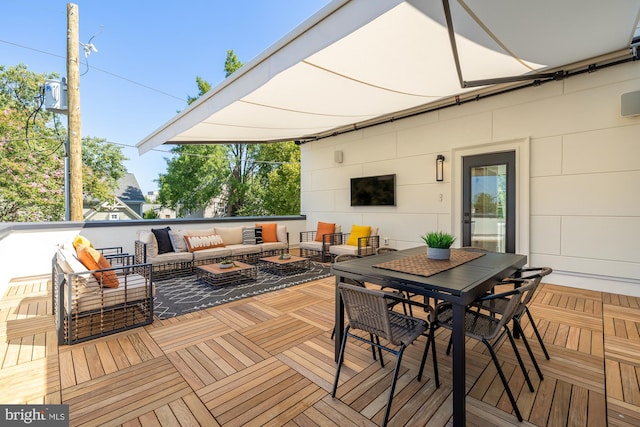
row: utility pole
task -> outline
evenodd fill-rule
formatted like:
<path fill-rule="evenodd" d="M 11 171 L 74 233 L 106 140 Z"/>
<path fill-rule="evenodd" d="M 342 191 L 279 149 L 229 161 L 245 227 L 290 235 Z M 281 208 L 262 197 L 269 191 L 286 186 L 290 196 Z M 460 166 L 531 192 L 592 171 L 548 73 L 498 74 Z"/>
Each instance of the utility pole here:
<path fill-rule="evenodd" d="M 82 166 L 82 150 L 81 127 L 80 100 L 79 49 L 79 13 L 77 4 L 67 3 L 67 73 L 68 95 L 68 120 L 69 174 L 69 220 L 74 221 L 83 221 Z"/>

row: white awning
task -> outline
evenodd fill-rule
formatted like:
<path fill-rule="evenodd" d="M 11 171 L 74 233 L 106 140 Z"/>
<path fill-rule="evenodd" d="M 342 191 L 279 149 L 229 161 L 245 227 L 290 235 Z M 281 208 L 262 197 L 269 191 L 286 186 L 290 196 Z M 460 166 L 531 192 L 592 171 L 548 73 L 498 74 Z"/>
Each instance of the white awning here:
<path fill-rule="evenodd" d="M 637 30 L 640 13 L 640 0 L 617 0 L 610 2 L 599 0 L 374 0 L 335 0 L 136 145 L 141 154 L 163 144 L 253 142 L 264 142 L 311 139 L 387 118 L 398 112 L 409 111 L 472 91 L 477 87 L 461 88 L 463 82 L 533 74 L 557 69 L 593 58 L 626 51 L 631 56 L 630 45 Z M 455 32 L 455 50 L 449 35 L 451 26 Z M 445 13 L 447 4 L 450 11 L 449 26 Z M 454 51 L 459 59 L 459 69 L 456 65 Z"/>

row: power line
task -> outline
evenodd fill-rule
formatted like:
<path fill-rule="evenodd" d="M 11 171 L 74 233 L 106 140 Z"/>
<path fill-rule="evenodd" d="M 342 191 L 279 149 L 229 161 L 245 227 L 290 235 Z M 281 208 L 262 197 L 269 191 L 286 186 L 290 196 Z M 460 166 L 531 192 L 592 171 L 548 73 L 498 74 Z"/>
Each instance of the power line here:
<path fill-rule="evenodd" d="M 149 151 L 153 151 L 173 155 L 181 155 L 194 157 L 215 158 L 218 156 L 212 155 L 193 153 L 175 153 L 169 150 L 163 150 L 156 148 Z M 59 138 L 53 137 L 31 137 L 29 138 L 17 138 L 3 139 L 3 141 L 8 142 L 33 141 L 43 141 L 41 140 L 59 141 Z M 102 142 L 124 147 L 131 148 L 138 148 L 134 145 L 113 141 L 105 140 Z M 289 162 L 267 161 L 257 161 L 254 163 L 275 164 L 298 164 L 301 162 Z"/>
<path fill-rule="evenodd" d="M 92 65 L 91 69 L 96 70 L 117 78 L 139 86 L 144 88 L 164 95 L 184 102 L 189 102 L 184 98 L 182 98 L 144 84 L 119 75 L 103 69 L 93 66 Z M 0 42 L 36 52 L 67 60 L 66 59 L 66 56 L 64 56 L 45 51 L 16 43 L 4 40 L 0 40 Z M 84 64 L 88 66 L 88 62 Z"/>
<path fill-rule="evenodd" d="M 149 151 L 153 151 L 175 155 L 181 155 L 193 157 L 215 158 L 218 156 L 212 155 L 201 154 L 195 153 L 175 153 L 171 151 L 162 150 L 155 148 Z M 290 162 L 268 161 L 255 161 L 255 163 L 268 164 L 300 164 L 300 162 Z M 116 145 L 132 148 L 138 148 L 132 145 L 110 141 L 105 141 L 105 142 Z"/>

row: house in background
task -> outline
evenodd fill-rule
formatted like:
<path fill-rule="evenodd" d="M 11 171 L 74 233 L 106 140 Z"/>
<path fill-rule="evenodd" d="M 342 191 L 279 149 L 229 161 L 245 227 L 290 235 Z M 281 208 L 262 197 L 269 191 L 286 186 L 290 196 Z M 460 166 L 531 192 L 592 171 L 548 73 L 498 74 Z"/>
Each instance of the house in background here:
<path fill-rule="evenodd" d="M 84 217 L 86 221 L 119 220 L 138 220 L 143 219 L 143 208 L 145 199 L 136 178 L 134 174 L 130 173 L 126 173 L 124 177 L 119 181 L 117 190 L 115 191 L 113 200 L 101 202 L 96 208 L 85 209 Z"/>

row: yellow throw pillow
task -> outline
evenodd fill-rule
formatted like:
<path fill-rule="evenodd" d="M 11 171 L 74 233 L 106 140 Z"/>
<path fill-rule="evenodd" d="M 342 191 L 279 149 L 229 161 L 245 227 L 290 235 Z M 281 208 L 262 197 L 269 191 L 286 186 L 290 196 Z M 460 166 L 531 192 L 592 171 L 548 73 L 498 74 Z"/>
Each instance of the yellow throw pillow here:
<path fill-rule="evenodd" d="M 365 226 L 353 225 L 350 232 L 349 237 L 346 243 L 347 245 L 358 246 L 358 239 L 364 237 L 369 237 L 371 229 L 371 226 Z"/>
<path fill-rule="evenodd" d="M 73 242 L 73 246 L 76 251 L 79 245 L 83 245 L 89 247 L 93 247 L 92 243 L 85 237 L 80 235 L 78 235 L 74 238 Z"/>

